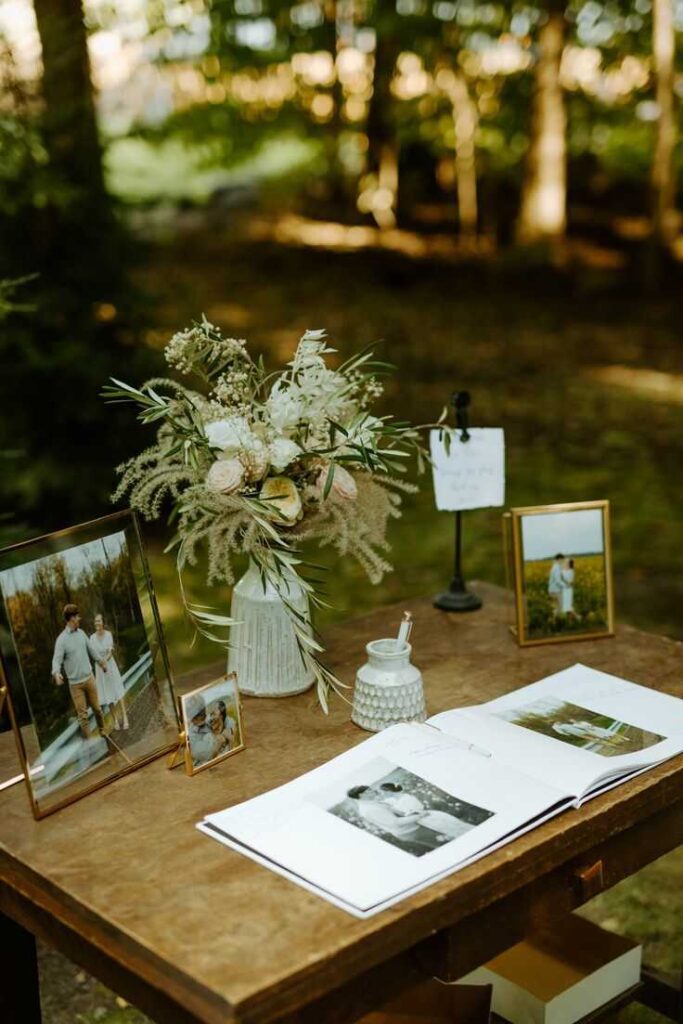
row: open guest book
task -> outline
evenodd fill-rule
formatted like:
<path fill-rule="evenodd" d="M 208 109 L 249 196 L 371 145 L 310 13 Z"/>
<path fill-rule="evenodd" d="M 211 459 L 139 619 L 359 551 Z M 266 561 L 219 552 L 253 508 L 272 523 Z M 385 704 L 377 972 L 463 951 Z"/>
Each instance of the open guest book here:
<path fill-rule="evenodd" d="M 270 792 L 206 817 L 198 829 L 357 916 L 366 918 L 492 851 L 562 811 L 574 807 L 683 751 L 683 701 L 578 664 L 485 704 L 440 713 L 423 724 L 402 724 L 390 727 L 316 769 Z"/>

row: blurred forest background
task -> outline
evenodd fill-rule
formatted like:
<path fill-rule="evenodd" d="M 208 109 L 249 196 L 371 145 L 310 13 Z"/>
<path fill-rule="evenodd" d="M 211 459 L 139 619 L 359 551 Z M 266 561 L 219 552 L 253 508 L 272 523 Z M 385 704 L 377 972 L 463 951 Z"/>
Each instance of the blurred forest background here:
<path fill-rule="evenodd" d="M 509 505 L 607 498 L 612 500 L 616 609 L 620 620 L 682 638 L 681 471 L 683 233 L 680 226 L 683 0 L 299 0 L 0 0 L 0 542 L 5 543 L 107 513 L 116 464 L 148 443 L 125 408 L 104 406 L 98 392 L 111 373 L 137 384 L 162 370 L 161 348 L 173 332 L 204 313 L 229 335 L 244 336 L 271 361 L 286 361 L 303 329 L 326 327 L 343 357 L 374 340 L 399 372 L 383 398 L 387 410 L 424 422 L 433 420 L 456 387 L 473 392 L 472 422 L 506 427 Z M 351 565 L 335 563 L 330 588 L 335 617 L 348 616 L 378 603 L 442 589 L 450 576 L 452 517 L 435 513 L 429 481 L 393 530 L 395 573 L 373 589 Z M 216 655 L 200 644 L 191 650 L 189 629 L 179 613 L 174 569 L 159 529 L 148 531 L 152 566 L 175 671 Z M 498 509 L 465 516 L 466 575 L 504 582 Z M 676 955 L 676 909 L 653 898 L 665 884 L 622 897 L 643 928 L 663 935 L 660 962 L 670 964 Z M 225 606 L 229 593 L 205 594 L 199 570 L 189 582 L 192 598 Z M 674 885 L 680 861 L 664 874 Z"/>

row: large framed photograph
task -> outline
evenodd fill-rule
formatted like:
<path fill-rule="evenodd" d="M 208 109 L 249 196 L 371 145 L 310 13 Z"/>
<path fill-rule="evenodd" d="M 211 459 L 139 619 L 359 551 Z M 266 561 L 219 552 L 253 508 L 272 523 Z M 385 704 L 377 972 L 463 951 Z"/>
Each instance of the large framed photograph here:
<path fill-rule="evenodd" d="M 506 559 L 511 566 L 515 596 L 515 625 L 513 629 L 520 646 L 614 635 L 614 620 L 609 511 L 609 501 L 598 501 L 535 507 L 515 508 L 505 515 Z"/>
<path fill-rule="evenodd" d="M 0 551 L 0 631 L 1 669 L 9 694 L 9 708 L 33 812 L 39 819 L 177 746 L 180 731 L 169 666 L 152 585 L 135 513 L 126 511 Z"/>
<path fill-rule="evenodd" d="M 241 711 L 241 706 L 236 673 L 232 672 L 224 677 L 181 696 L 181 712 L 185 742 L 185 762 L 187 774 L 193 775 L 244 749 L 245 745 Z"/>

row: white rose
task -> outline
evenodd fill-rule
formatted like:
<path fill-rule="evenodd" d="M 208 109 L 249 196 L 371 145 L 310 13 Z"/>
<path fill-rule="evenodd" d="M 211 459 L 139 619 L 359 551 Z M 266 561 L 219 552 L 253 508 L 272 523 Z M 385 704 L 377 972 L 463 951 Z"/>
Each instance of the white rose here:
<path fill-rule="evenodd" d="M 235 458 L 217 460 L 211 466 L 206 479 L 207 486 L 212 490 L 229 495 L 240 488 L 244 480 L 244 469 L 240 461 Z"/>
<path fill-rule="evenodd" d="M 211 447 L 219 449 L 227 454 L 233 454 L 243 446 L 251 434 L 248 422 L 244 417 L 234 416 L 209 423 L 205 427 L 205 433 Z"/>
<path fill-rule="evenodd" d="M 278 472 L 282 471 L 301 454 L 301 450 L 295 442 L 283 437 L 277 437 L 269 446 L 269 454 L 272 467 Z"/>

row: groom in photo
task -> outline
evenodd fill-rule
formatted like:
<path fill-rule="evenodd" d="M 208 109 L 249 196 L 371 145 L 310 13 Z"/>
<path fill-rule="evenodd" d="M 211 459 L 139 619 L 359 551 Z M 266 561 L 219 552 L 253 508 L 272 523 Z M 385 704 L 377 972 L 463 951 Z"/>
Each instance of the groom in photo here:
<path fill-rule="evenodd" d="M 80 616 L 76 604 L 67 604 L 63 610 L 65 628 L 56 639 L 52 663 L 52 674 L 57 685 L 63 685 L 66 677 L 82 735 L 86 740 L 90 738 L 90 730 L 88 720 L 88 704 L 92 710 L 101 735 L 106 739 L 107 734 L 97 692 L 92 663 L 98 663 L 104 672 L 107 672 L 106 662 L 102 661 L 95 651 L 87 635 L 80 627 Z"/>
<path fill-rule="evenodd" d="M 559 616 L 561 609 L 561 596 L 564 585 L 564 581 L 562 575 L 562 569 L 564 558 L 563 553 L 558 553 L 555 557 L 549 573 L 548 584 L 548 592 L 555 617 Z"/>

